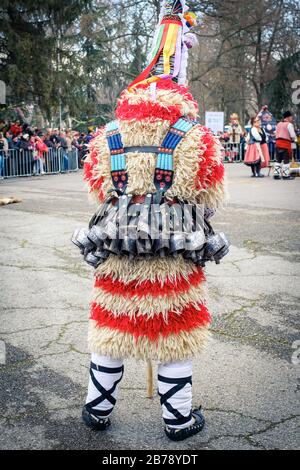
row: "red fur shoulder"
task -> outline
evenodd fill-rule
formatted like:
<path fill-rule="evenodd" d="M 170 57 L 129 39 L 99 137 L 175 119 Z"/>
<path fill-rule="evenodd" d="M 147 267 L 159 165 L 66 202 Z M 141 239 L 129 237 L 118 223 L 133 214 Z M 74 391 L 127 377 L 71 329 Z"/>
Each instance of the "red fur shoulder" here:
<path fill-rule="evenodd" d="M 105 197 L 102 191 L 102 187 L 104 180 L 103 176 L 99 175 L 98 167 L 100 159 L 99 155 L 99 151 L 97 146 L 97 142 L 100 136 L 104 136 L 103 135 L 105 131 L 105 127 L 99 129 L 94 138 L 89 145 L 89 152 L 87 157 L 84 162 L 83 175 L 84 180 L 88 183 L 90 193 L 91 192 L 98 191 L 98 197 L 101 202 Z"/>
<path fill-rule="evenodd" d="M 221 145 L 217 137 L 214 136 L 210 130 L 203 126 L 199 126 L 203 134 L 199 143 L 199 153 L 198 170 L 196 178 L 196 185 L 197 189 L 207 189 L 212 186 L 216 186 L 218 184 L 223 183 L 225 171 L 221 155 Z"/>

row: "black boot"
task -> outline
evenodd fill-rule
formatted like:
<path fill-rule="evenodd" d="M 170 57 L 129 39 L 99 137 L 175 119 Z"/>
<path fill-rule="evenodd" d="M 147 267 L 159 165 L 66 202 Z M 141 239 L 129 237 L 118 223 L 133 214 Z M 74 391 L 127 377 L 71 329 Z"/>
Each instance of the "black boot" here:
<path fill-rule="evenodd" d="M 97 411 L 96 410 L 90 411 L 86 405 L 83 407 L 82 414 L 82 418 L 84 423 L 89 427 L 96 431 L 103 431 L 107 429 L 111 424 L 111 422 L 109 418 L 97 417 L 96 415 Z"/>
<path fill-rule="evenodd" d="M 166 425 L 165 432 L 169 439 L 176 441 L 181 441 L 193 436 L 202 431 L 205 424 L 205 419 L 201 411 L 201 407 L 192 411 L 192 416 L 196 421 L 191 425 L 186 428 L 182 429 L 178 429 L 170 428 Z"/>
<path fill-rule="evenodd" d="M 261 162 L 257 163 L 255 167 L 256 173 L 257 178 L 264 178 L 264 176 L 265 175 L 261 174 Z"/>

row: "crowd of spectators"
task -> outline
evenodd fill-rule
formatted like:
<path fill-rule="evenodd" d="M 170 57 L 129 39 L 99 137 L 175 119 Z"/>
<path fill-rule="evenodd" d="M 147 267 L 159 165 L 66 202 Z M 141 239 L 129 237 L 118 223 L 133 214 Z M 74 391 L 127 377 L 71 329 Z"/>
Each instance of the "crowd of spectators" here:
<path fill-rule="evenodd" d="M 18 121 L 11 123 L 6 123 L 0 120 L 0 180 L 5 176 L 34 175 L 55 172 L 67 172 L 70 168 L 70 161 L 76 159 L 76 168 L 81 168 L 88 150 L 88 145 L 95 135 L 94 129 L 89 128 L 87 133 L 81 133 L 77 131 L 70 130 L 48 129 L 44 131 L 26 124 L 22 124 Z M 233 161 L 237 159 L 239 161 L 244 159 L 246 144 L 246 139 L 247 131 L 242 134 L 239 146 L 229 144 L 229 135 L 225 132 L 217 134 L 224 148 L 224 160 Z M 294 156 L 296 160 L 300 161 L 300 131 L 298 128 L 297 137 L 298 135 L 297 147 L 294 151 Z M 272 159 L 274 158 L 275 150 L 275 142 L 269 142 L 269 151 Z"/>
<path fill-rule="evenodd" d="M 78 162 L 78 166 L 81 167 L 86 154 L 88 150 L 88 145 L 94 135 L 92 128 L 86 133 L 69 130 L 48 129 L 44 131 L 16 121 L 11 123 L 0 122 L 0 179 L 4 176 L 12 176 L 20 174 L 43 174 L 54 170 L 48 167 L 54 164 L 53 160 L 55 155 L 59 152 L 60 164 L 60 172 L 68 172 L 70 156 L 74 154 L 74 149 Z"/>
<path fill-rule="evenodd" d="M 226 132 L 219 132 L 217 135 L 223 147 L 224 151 L 224 160 L 232 162 L 236 159 L 239 161 L 243 161 L 245 156 L 247 145 L 247 138 L 250 129 L 244 131 L 240 137 L 240 142 L 237 144 L 232 144 L 230 140 L 230 135 Z M 297 139 L 295 143 L 295 147 L 293 150 L 293 156 L 296 161 L 300 162 L 300 128 L 295 128 Z M 275 160 L 275 154 L 276 150 L 275 143 L 276 140 L 275 137 L 272 139 L 267 138 L 267 142 L 272 162 Z"/>

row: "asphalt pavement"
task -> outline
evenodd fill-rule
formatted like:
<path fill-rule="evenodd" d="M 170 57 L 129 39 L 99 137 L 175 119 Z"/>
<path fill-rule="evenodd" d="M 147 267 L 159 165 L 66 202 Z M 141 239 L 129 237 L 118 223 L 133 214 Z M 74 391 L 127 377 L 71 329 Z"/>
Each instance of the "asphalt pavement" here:
<path fill-rule="evenodd" d="M 299 290 L 300 177 L 293 181 L 274 181 L 271 177 L 252 179 L 247 168 L 239 164 L 227 164 L 226 169 L 230 199 L 226 207 L 218 212 L 214 224 L 215 229 L 225 231 L 232 243 L 230 255 L 219 266 L 210 265 L 207 270 L 210 292 L 209 307 L 213 314 L 212 339 L 206 351 L 194 363 L 194 405 L 202 404 L 207 422 L 204 432 L 182 443 L 169 442 L 164 434 L 158 395 L 152 400 L 146 398 L 146 365 L 142 362 L 126 361 L 124 378 L 120 386 L 118 403 L 113 415 L 111 428 L 105 433 L 97 434 L 87 429 L 81 421 L 81 408 L 85 398 L 88 376 L 89 356 L 86 343 L 89 299 L 93 281 L 93 270 L 84 264 L 69 239 L 75 228 L 86 224 L 95 209 L 88 201 L 81 173 L 5 180 L 0 182 L 0 196 L 16 196 L 22 199 L 21 203 L 0 208 L 0 449 L 141 449 L 172 450 L 231 449 L 299 449 L 299 379 L 300 365 Z"/>

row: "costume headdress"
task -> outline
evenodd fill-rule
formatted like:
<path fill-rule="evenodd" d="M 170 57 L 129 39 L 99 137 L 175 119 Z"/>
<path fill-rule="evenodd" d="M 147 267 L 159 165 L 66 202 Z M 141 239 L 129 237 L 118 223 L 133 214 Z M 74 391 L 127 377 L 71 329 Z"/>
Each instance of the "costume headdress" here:
<path fill-rule="evenodd" d="M 139 84 L 149 84 L 164 79 L 170 78 L 182 85 L 186 85 L 186 74 L 188 55 L 188 50 L 197 43 L 197 39 L 195 35 L 190 32 L 190 28 L 197 24 L 196 17 L 194 13 L 188 11 L 186 4 L 186 0 L 163 0 L 159 21 L 154 37 L 153 46 L 149 58 L 149 64 L 143 72 L 130 84 L 129 89 L 133 88 Z"/>
<path fill-rule="evenodd" d="M 231 113 L 230 120 L 233 121 L 239 121 L 239 117 L 237 113 L 233 113 L 232 115 Z"/>

